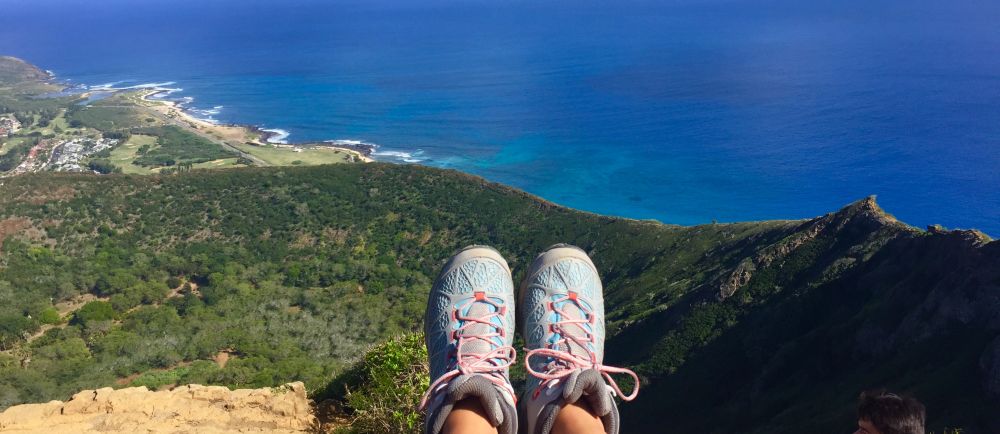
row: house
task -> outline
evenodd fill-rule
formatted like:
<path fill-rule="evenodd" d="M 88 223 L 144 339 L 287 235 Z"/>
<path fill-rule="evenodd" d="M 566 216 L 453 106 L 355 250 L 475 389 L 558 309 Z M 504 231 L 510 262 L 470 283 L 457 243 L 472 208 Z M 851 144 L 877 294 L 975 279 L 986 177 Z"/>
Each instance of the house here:
<path fill-rule="evenodd" d="M 9 136 L 16 132 L 21 128 L 21 124 L 16 118 L 12 117 L 0 117 L 0 136 Z"/>

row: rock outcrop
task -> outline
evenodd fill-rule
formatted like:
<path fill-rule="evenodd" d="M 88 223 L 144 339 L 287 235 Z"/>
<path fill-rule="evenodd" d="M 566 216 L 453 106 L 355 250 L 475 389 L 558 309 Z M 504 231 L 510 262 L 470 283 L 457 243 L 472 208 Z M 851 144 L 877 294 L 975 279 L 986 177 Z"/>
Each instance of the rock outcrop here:
<path fill-rule="evenodd" d="M 808 221 L 792 235 L 774 244 L 763 247 L 752 256 L 744 259 L 731 271 L 719 279 L 717 297 L 720 301 L 727 299 L 749 283 L 756 271 L 781 262 L 796 250 L 824 233 L 829 233 L 840 237 L 845 232 L 866 234 L 866 239 L 858 240 L 859 244 L 852 253 L 862 255 L 884 244 L 885 240 L 881 230 L 888 228 L 900 231 L 910 231 L 911 229 L 888 214 L 877 205 L 875 195 L 852 203 L 836 212 Z"/>
<path fill-rule="evenodd" d="M 208 433 L 241 432 L 297 433 L 310 431 L 318 426 L 314 416 L 303 383 L 298 382 L 275 388 L 230 390 L 220 386 L 185 385 L 166 391 L 150 391 L 144 387 L 119 389 L 105 388 L 79 392 L 66 402 L 57 401 L 41 404 L 26 404 L 12 407 L 0 414 L 0 431 L 15 433 L 43 433 L 47 434 L 70 433 Z"/>

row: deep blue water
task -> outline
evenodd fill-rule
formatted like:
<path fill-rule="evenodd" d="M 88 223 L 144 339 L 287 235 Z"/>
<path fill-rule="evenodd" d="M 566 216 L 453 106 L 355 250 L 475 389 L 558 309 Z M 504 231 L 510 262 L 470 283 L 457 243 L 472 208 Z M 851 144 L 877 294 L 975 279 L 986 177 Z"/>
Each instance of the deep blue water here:
<path fill-rule="evenodd" d="M 976 227 L 1000 236 L 1000 1 L 680 1 L 640 2 L 384 1 L 104 0 L 100 1 L 0 0 L 0 53 L 19 56 L 78 83 L 174 81 L 198 108 L 222 107 L 216 119 L 289 130 L 291 140 L 360 139 L 380 144 L 382 151 L 406 152 L 423 164 L 455 168 L 519 187 L 561 204 L 595 212 L 684 224 L 816 216 L 873 193 L 890 213 L 915 226 Z"/>

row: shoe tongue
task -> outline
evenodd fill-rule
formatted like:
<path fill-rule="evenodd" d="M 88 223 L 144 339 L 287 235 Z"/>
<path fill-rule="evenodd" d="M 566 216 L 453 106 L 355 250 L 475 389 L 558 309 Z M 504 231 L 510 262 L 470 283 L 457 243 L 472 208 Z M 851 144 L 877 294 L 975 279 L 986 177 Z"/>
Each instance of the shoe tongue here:
<path fill-rule="evenodd" d="M 558 350 L 568 352 L 578 357 L 586 360 L 590 360 L 590 349 L 577 343 L 577 341 L 585 343 L 589 340 L 585 324 L 574 323 L 574 324 L 562 324 L 562 336 L 566 341 L 559 345 Z M 563 315 L 559 321 L 574 320 L 579 320 L 584 321 L 588 319 L 586 313 L 575 301 L 565 301 L 560 308 Z"/>
<path fill-rule="evenodd" d="M 474 323 L 461 332 L 466 338 L 461 351 L 466 354 L 485 354 L 493 350 L 493 345 L 482 339 L 468 339 L 472 336 L 487 334 L 496 332 L 496 327 L 488 324 Z M 479 301 L 474 301 L 470 306 L 464 316 L 475 318 L 482 318 L 494 312 L 494 307 L 487 303 Z"/>

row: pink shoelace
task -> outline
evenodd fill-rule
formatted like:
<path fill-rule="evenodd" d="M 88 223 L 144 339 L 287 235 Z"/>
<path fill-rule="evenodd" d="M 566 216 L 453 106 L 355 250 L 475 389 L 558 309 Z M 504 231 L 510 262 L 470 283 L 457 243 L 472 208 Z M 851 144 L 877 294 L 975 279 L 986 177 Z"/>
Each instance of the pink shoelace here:
<path fill-rule="evenodd" d="M 447 385 L 450 380 L 461 375 L 480 374 L 499 387 L 509 392 L 516 402 L 516 395 L 512 387 L 503 375 L 504 370 L 513 364 L 516 354 L 515 348 L 508 346 L 502 346 L 482 354 L 468 354 L 463 351 L 465 344 L 475 340 L 483 341 L 490 346 L 496 345 L 491 338 L 500 337 L 505 337 L 506 331 L 492 322 L 493 317 L 503 319 L 506 314 L 506 306 L 502 306 L 486 297 L 485 292 L 474 292 L 475 298 L 472 302 L 481 302 L 489 304 L 495 307 L 495 311 L 480 317 L 464 316 L 459 313 L 460 307 L 456 306 L 452 311 L 452 319 L 465 322 L 460 328 L 451 332 L 451 340 L 458 340 L 454 354 L 456 361 L 455 367 L 433 382 L 422 398 L 419 409 L 424 410 L 432 396 Z M 464 333 L 466 329 L 478 323 L 492 327 L 495 331 L 490 333 L 472 334 L 468 335 Z"/>
<path fill-rule="evenodd" d="M 533 397 L 537 397 L 542 389 L 554 381 L 564 379 L 577 370 L 594 369 L 601 373 L 618 396 L 627 401 L 631 401 L 637 396 L 639 389 L 639 378 L 632 370 L 604 365 L 598 361 L 596 353 L 589 350 L 588 344 L 595 344 L 596 336 L 585 328 L 585 324 L 593 326 L 595 322 L 595 316 L 585 305 L 578 300 L 576 292 L 570 291 L 567 296 L 549 302 L 549 308 L 558 314 L 560 318 L 569 318 L 566 312 L 556 306 L 560 303 L 570 301 L 574 302 L 584 314 L 585 319 L 563 319 L 551 325 L 551 331 L 562 337 L 548 347 L 529 350 L 526 355 L 524 362 L 529 373 L 542 381 L 533 393 Z M 626 374 L 633 378 L 635 385 L 631 394 L 625 395 L 610 374 Z M 545 366 L 546 372 L 535 371 L 529 362 L 535 356 L 553 359 Z M 568 348 L 570 342 L 581 348 L 586 349 L 587 358 L 557 349 L 564 345 Z M 576 327 L 583 331 L 586 340 L 566 332 L 570 326 Z"/>

